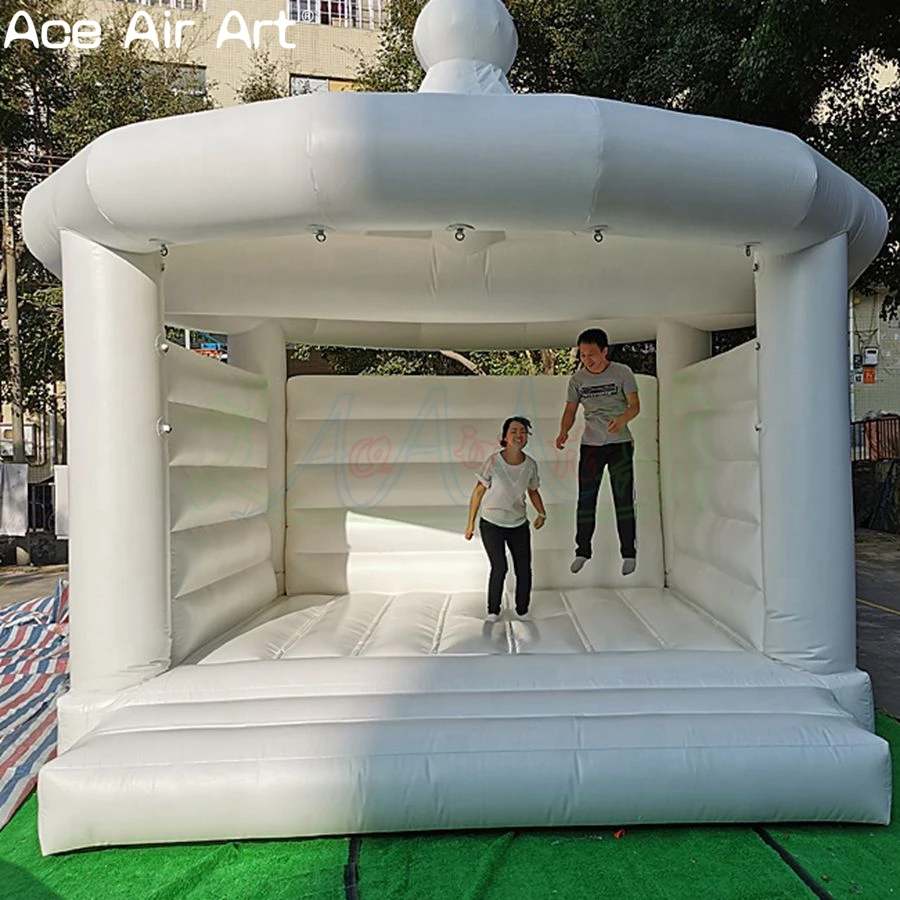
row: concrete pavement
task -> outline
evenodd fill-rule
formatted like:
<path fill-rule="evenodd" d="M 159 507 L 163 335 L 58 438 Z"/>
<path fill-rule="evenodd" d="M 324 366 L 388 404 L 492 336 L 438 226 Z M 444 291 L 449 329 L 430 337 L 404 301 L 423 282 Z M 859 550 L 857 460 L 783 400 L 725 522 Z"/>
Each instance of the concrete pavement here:
<path fill-rule="evenodd" d="M 48 596 L 54 593 L 59 577 L 68 578 L 66 565 L 55 566 L 20 568 L 12 567 L 0 569 L 0 608 L 21 600 L 33 599 Z"/>
<path fill-rule="evenodd" d="M 873 683 L 876 707 L 900 719 L 900 536 L 859 529 L 856 536 L 857 584 L 857 638 L 859 667 L 869 673 Z"/>

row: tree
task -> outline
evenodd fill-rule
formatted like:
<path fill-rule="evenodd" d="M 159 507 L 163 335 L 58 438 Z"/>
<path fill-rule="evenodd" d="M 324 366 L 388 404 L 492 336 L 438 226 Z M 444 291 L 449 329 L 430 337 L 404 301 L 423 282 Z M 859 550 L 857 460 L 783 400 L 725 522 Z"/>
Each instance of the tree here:
<path fill-rule="evenodd" d="M 879 84 L 874 73 L 870 70 L 853 83 L 843 85 L 828 99 L 829 115 L 819 123 L 815 141 L 831 159 L 871 189 L 885 204 L 891 217 L 890 228 L 885 248 L 866 272 L 858 285 L 863 291 L 871 291 L 880 286 L 886 286 L 889 291 L 881 310 L 882 317 L 887 320 L 900 311 L 900 191 L 900 84 L 896 83 L 886 87 Z"/>
<path fill-rule="evenodd" d="M 382 26 L 379 47 L 372 62 L 359 53 L 357 82 L 361 90 L 376 92 L 413 92 L 417 90 L 424 75 L 413 50 L 412 33 L 416 18 L 424 3 L 420 0 L 391 0 L 389 14 Z"/>
<path fill-rule="evenodd" d="M 64 350 L 62 320 L 62 291 L 58 286 L 34 286 L 22 293 L 19 303 L 19 317 L 23 407 L 34 412 L 44 412 L 50 410 L 55 402 L 55 383 L 64 380 Z M 0 333 L 0 378 L 4 384 L 3 401 L 9 401 L 10 384 L 8 366 L 8 331 L 4 328 Z M 23 279 L 26 284 L 35 282 Z"/>
<path fill-rule="evenodd" d="M 282 98 L 287 96 L 283 75 L 280 67 L 276 61 L 272 60 L 268 50 L 264 48 L 254 52 L 251 61 L 251 69 L 245 76 L 237 92 L 237 97 L 241 103 L 249 103 Z"/>
<path fill-rule="evenodd" d="M 98 49 L 77 54 L 35 47 L 28 41 L 16 40 L 0 53 L 0 151 L 6 154 L 8 178 L 0 178 L 14 205 L 12 225 L 17 232 L 21 203 L 28 190 L 78 150 L 108 130 L 142 120 L 210 108 L 212 104 L 201 70 L 191 66 L 184 53 L 157 60 L 146 50 L 147 42 L 138 40 L 125 50 L 123 39 L 129 14 L 123 8 L 102 24 L 103 38 Z M 56 402 L 54 382 L 64 377 L 61 292 L 56 279 L 28 254 L 20 237 L 16 236 L 14 261 L 19 298 L 21 377 L 20 389 L 10 380 L 8 328 L 0 330 L 0 375 L 3 381 L 3 399 L 12 400 L 20 391 L 26 408 L 36 412 L 53 409 Z M 68 18 L 59 0 L 0 0 L 0 20 L 7 24 L 18 9 L 28 11 L 38 28 L 45 19 Z M 5 304 L 5 286 L 0 278 L 0 300 Z"/>
<path fill-rule="evenodd" d="M 31 144 L 44 148 L 48 147 L 50 124 L 53 111 L 65 105 L 71 97 L 71 86 L 69 82 L 70 62 L 66 53 L 34 47 L 29 41 L 15 40 L 0 53 L 0 147 L 16 150 Z M 0 0 L 0 23 L 7 26 L 17 11 L 27 12 L 36 23 L 55 17 L 56 0 Z"/>
<path fill-rule="evenodd" d="M 124 40 L 129 18 L 127 9 L 118 9 L 102 24 L 103 38 L 98 49 L 84 52 L 71 60 L 67 73 L 68 99 L 55 110 L 49 130 L 49 142 L 51 150 L 71 155 L 111 129 L 142 121 L 209 109 L 213 106 L 203 68 L 192 66 L 184 53 L 168 54 L 162 59 L 152 58 L 146 41 L 133 42 L 126 50 Z"/>
<path fill-rule="evenodd" d="M 597 4 L 588 0 L 570 0 L 565 4 L 552 3 L 547 0 L 506 0 L 506 4 L 515 22 L 519 39 L 519 51 L 509 79 L 517 90 L 531 92 L 571 91 L 578 81 L 578 60 L 585 55 L 584 45 L 589 35 Z M 358 81 L 363 90 L 384 92 L 417 91 L 424 75 L 413 50 L 412 33 L 418 15 L 426 0 L 391 0 L 389 19 L 382 28 L 380 45 L 373 61 L 359 57 Z"/>
<path fill-rule="evenodd" d="M 575 356 L 570 349 L 529 351 L 459 351 L 393 350 L 323 346 L 296 345 L 293 349 L 294 358 L 306 360 L 314 348 L 336 373 L 374 375 L 511 375 L 568 374 L 574 370 Z"/>
<path fill-rule="evenodd" d="M 894 305 L 900 283 L 900 250 L 897 224 L 900 211 L 900 177 L 896 89 L 884 90 L 877 87 L 877 70 L 900 59 L 900 11 L 869 0 L 597 0 L 604 11 L 584 59 L 584 86 L 592 94 L 747 122 L 797 134 L 880 196 L 888 208 L 892 227 L 884 250 L 857 286 L 866 291 L 886 284 Z"/>

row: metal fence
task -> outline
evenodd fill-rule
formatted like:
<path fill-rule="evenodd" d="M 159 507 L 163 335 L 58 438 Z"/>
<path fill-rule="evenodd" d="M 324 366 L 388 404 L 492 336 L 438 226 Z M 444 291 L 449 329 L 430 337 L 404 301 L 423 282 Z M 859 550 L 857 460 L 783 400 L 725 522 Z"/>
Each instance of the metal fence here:
<path fill-rule="evenodd" d="M 851 423 L 851 460 L 856 461 L 867 461 L 888 460 L 900 458 L 900 416 L 892 416 L 872 419 Z"/>
<path fill-rule="evenodd" d="M 43 483 L 28 484 L 28 532 L 55 532 L 54 503 L 54 483 Z"/>

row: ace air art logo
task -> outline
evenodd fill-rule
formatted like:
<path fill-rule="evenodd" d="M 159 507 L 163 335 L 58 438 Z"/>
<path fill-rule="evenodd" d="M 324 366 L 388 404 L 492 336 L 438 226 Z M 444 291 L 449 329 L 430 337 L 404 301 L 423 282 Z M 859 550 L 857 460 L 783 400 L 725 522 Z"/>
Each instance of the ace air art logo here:
<path fill-rule="evenodd" d="M 91 50 L 99 48 L 103 36 L 102 27 L 96 20 L 82 19 L 72 22 L 60 18 L 48 19 L 38 24 L 26 10 L 18 10 L 13 15 L 5 29 L 2 48 L 7 49 L 16 41 L 26 41 L 36 48 L 63 50 L 71 46 L 79 50 Z M 276 31 L 280 47 L 294 50 L 297 46 L 287 40 L 287 31 L 300 23 L 288 19 L 283 9 L 274 20 L 248 20 L 239 12 L 231 10 L 224 17 L 219 26 L 216 44 L 217 50 L 229 41 L 239 41 L 250 49 L 257 49 Z M 158 49 L 182 48 L 187 31 L 195 26 L 194 20 L 174 18 L 168 9 L 163 15 L 163 21 L 159 26 L 146 11 L 138 10 L 130 19 L 122 42 L 126 49 L 137 41 L 146 41 Z"/>

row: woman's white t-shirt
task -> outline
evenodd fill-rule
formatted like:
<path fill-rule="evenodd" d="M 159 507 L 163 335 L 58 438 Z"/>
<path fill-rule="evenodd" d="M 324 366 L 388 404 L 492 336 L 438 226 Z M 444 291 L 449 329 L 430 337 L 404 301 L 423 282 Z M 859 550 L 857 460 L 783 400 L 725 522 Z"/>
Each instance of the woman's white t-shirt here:
<path fill-rule="evenodd" d="M 523 461 L 517 465 L 511 465 L 505 461 L 499 450 L 487 458 L 477 476 L 478 481 L 487 488 L 481 504 L 481 518 L 493 524 L 504 527 L 517 527 L 527 521 L 525 499 L 526 491 L 537 489 L 540 485 L 537 463 L 529 456 L 525 454 Z"/>

